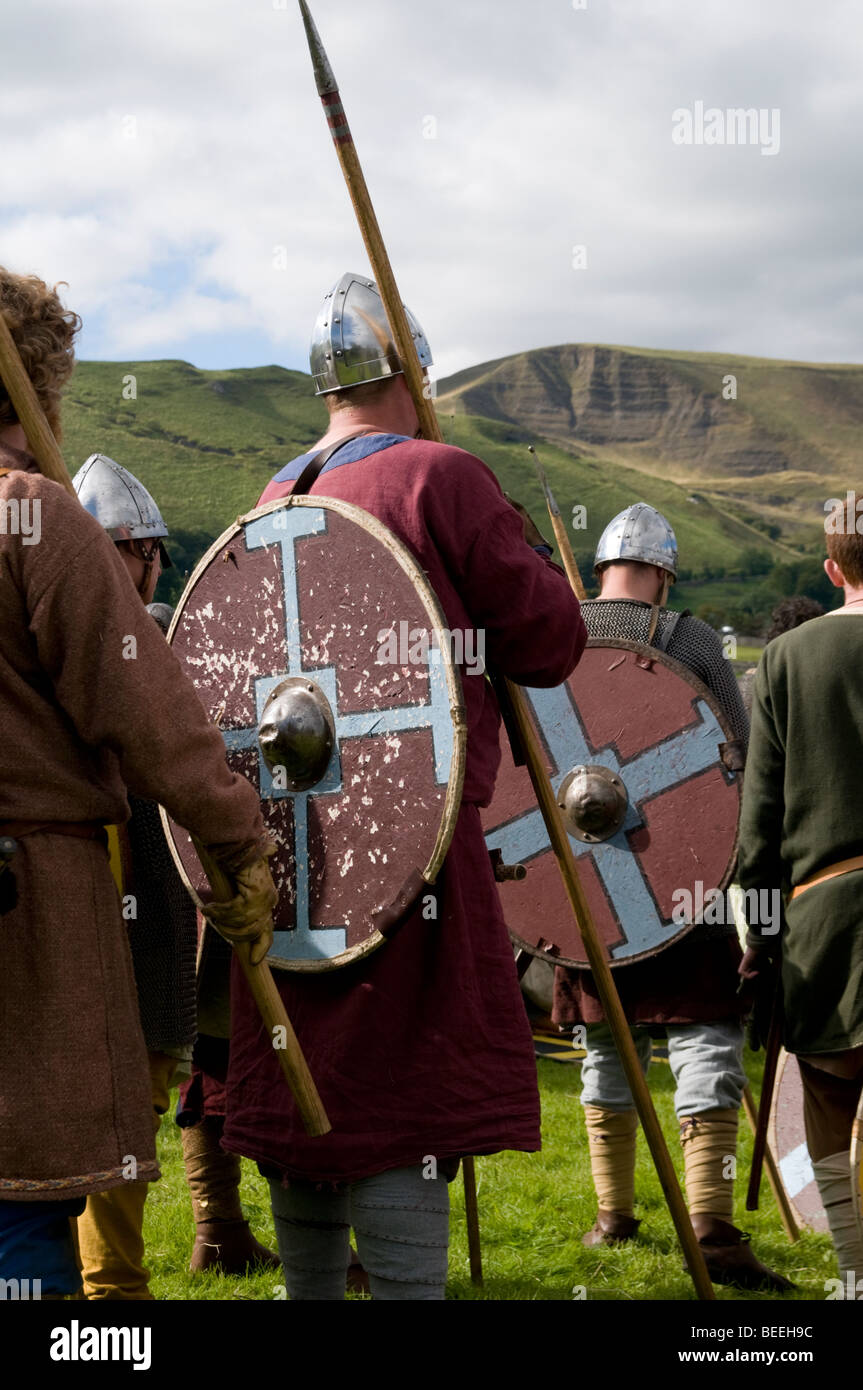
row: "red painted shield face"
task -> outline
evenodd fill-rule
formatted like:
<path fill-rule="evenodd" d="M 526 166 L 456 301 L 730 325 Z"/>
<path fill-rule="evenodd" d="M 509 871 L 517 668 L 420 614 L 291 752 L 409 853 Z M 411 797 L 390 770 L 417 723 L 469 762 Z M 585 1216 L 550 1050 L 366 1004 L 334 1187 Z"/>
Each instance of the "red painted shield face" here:
<path fill-rule="evenodd" d="M 256 787 L 268 829 L 279 846 L 271 866 L 280 893 L 270 964 L 296 970 L 331 969 L 373 950 L 440 869 L 453 832 L 463 779 L 466 736 L 457 669 L 434 635 L 445 630 L 445 620 L 425 577 L 410 554 L 380 522 L 355 506 L 322 497 L 298 497 L 257 509 L 219 539 L 198 567 L 180 601 L 169 641 L 224 739 L 228 764 Z M 168 826 L 182 872 L 196 896 L 206 893 L 206 880 L 185 831 Z"/>
<path fill-rule="evenodd" d="M 592 639 L 579 665 L 565 684 L 550 690 L 527 690 L 531 712 L 541 737 L 548 770 L 598 932 L 615 966 L 645 959 L 680 938 L 697 922 L 726 911 L 722 892 L 733 874 L 741 790 L 727 747 L 734 734 L 708 691 L 687 669 L 655 649 L 630 642 Z M 513 940 L 529 951 L 567 965 L 584 966 L 587 960 L 525 768 L 516 768 L 505 746 L 494 798 L 483 819 L 488 848 L 501 850 L 504 864 L 522 864 L 528 870 L 523 880 L 500 884 L 504 914 Z"/>

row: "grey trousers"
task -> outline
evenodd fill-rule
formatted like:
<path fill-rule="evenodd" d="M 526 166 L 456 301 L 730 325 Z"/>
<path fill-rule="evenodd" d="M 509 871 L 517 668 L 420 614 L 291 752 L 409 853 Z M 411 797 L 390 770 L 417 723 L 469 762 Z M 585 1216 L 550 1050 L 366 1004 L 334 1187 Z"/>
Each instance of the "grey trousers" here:
<path fill-rule="evenodd" d="M 678 1118 L 714 1109 L 736 1109 L 740 1107 L 745 1080 L 742 1063 L 743 1029 L 739 1020 L 714 1023 L 671 1024 L 667 1028 L 669 1064 L 676 1084 L 675 1107 Z M 609 1024 L 601 1023 L 586 1026 L 586 1057 L 582 1066 L 582 1104 L 622 1111 L 632 1109 L 634 1105 Z M 651 1052 L 651 1041 L 647 1027 L 635 1025 L 631 1030 L 643 1071 L 647 1073 Z"/>
<path fill-rule="evenodd" d="M 443 1300 L 446 1281 L 449 1227 L 449 1190 L 445 1177 L 423 1178 L 423 1164 L 392 1170 L 356 1182 L 339 1191 L 317 1190 L 314 1184 L 294 1181 L 285 1189 L 276 1179 L 270 1179 L 271 1198 L 280 1259 L 283 1263 L 288 1294 L 292 1300 L 344 1300 L 351 1227 L 354 1231 L 359 1257 L 369 1277 L 370 1291 L 374 1300 Z"/>

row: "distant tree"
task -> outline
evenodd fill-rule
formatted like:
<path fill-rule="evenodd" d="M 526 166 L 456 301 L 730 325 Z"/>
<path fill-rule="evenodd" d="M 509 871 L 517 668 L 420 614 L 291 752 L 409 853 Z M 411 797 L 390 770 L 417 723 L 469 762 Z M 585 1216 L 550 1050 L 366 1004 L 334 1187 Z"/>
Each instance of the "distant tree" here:
<path fill-rule="evenodd" d="M 711 603 L 707 603 L 698 606 L 695 610 L 695 616 L 708 624 L 715 629 L 718 629 L 726 623 L 726 614 L 724 610 Z"/>
<path fill-rule="evenodd" d="M 766 574 L 771 570 L 773 563 L 772 558 L 768 551 L 753 546 L 745 548 L 740 557 L 740 568 L 742 573 L 748 576 Z"/>

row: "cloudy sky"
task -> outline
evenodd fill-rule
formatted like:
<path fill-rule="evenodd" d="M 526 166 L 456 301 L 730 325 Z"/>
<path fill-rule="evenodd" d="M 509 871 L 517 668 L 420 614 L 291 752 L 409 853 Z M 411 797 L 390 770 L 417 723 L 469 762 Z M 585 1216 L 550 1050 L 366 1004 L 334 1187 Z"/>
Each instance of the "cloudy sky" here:
<path fill-rule="evenodd" d="M 524 349 L 563 342 L 595 342 L 835 361 L 863 361 L 863 82 L 863 7 L 855 0 L 468 0 L 311 0 L 331 59 L 401 288 L 431 339 L 438 375 Z M 308 333 L 323 294 L 345 269 L 369 269 L 316 94 L 296 0 L 5 0 L 2 38 L 4 77 L 0 90 L 0 263 L 68 284 L 66 299 L 86 320 L 78 355 L 106 359 L 183 358 L 205 368 L 277 363 L 306 370 Z M 729 109 L 762 113 L 745 144 Z"/>

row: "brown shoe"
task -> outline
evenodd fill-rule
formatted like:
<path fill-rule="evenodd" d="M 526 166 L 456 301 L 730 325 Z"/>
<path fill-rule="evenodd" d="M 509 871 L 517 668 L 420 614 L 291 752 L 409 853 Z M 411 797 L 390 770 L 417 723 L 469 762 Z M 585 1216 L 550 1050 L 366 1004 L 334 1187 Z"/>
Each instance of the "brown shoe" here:
<path fill-rule="evenodd" d="M 196 1237 L 189 1268 L 193 1273 L 216 1270 L 224 1274 L 236 1275 L 250 1273 L 256 1264 L 265 1268 L 276 1269 L 281 1267 L 281 1259 L 255 1239 L 246 1220 L 229 1221 L 201 1222 L 196 1225 Z"/>
<path fill-rule="evenodd" d="M 595 1224 L 591 1230 L 582 1236 L 582 1244 L 588 1247 L 600 1245 L 613 1245 L 626 1242 L 634 1238 L 640 1225 L 640 1220 L 621 1213 L 605 1211 L 601 1209 L 597 1212 Z"/>
<path fill-rule="evenodd" d="M 368 1275 L 356 1251 L 351 1245 L 346 1280 L 346 1292 L 369 1294 L 370 1290 Z"/>
<path fill-rule="evenodd" d="M 793 1283 L 760 1262 L 751 1248 L 749 1234 L 741 1231 L 729 1223 L 708 1215 L 694 1215 L 692 1219 L 693 1228 L 702 1250 L 710 1279 L 714 1283 L 734 1286 L 745 1289 L 762 1289 L 766 1291 L 785 1292 L 796 1288 Z"/>

